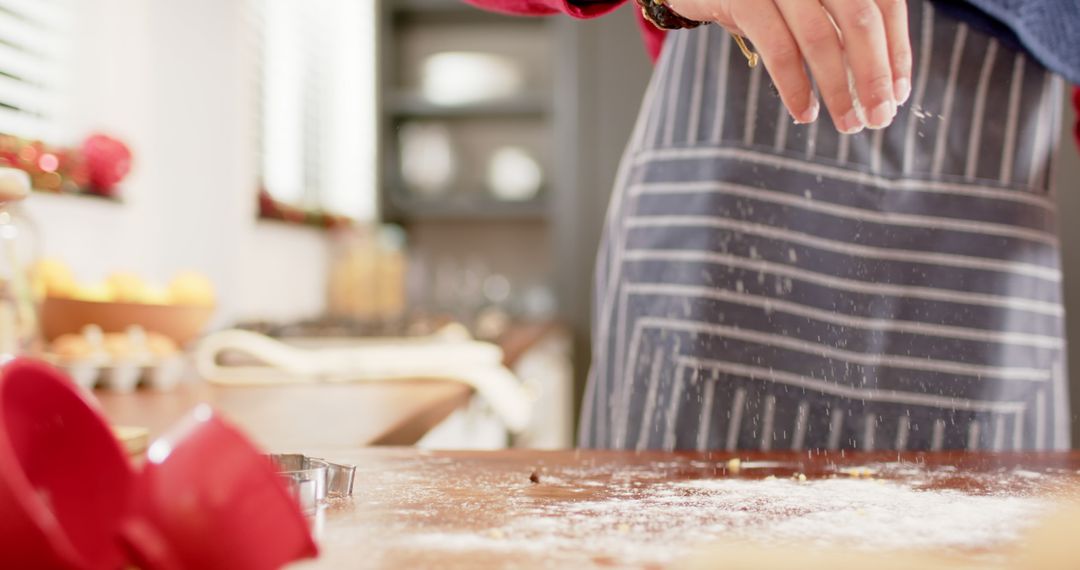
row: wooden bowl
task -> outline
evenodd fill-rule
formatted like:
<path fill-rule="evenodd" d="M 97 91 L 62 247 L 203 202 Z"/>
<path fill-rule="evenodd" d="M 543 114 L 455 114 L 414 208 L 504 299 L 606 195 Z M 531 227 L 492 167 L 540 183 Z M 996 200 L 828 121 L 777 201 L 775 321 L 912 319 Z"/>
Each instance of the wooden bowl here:
<path fill-rule="evenodd" d="M 136 303 L 86 301 L 51 297 L 44 300 L 41 309 L 41 323 L 43 336 L 49 341 L 68 333 L 79 334 L 86 325 L 96 324 L 105 332 L 123 332 L 133 325 L 138 325 L 149 332 L 155 332 L 170 338 L 181 346 L 198 337 L 214 312 L 214 308 L 210 306 L 140 304 Z"/>

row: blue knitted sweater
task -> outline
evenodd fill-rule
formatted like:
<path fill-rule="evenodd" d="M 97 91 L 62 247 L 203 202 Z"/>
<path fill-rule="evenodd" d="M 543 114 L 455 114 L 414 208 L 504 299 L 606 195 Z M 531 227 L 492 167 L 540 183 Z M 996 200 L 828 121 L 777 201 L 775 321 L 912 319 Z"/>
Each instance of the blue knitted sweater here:
<path fill-rule="evenodd" d="M 1005 41 L 1023 47 L 1046 67 L 1062 75 L 1073 84 L 1080 84 L 1080 0 L 935 0 L 935 5 L 942 10 L 985 30 Z"/>

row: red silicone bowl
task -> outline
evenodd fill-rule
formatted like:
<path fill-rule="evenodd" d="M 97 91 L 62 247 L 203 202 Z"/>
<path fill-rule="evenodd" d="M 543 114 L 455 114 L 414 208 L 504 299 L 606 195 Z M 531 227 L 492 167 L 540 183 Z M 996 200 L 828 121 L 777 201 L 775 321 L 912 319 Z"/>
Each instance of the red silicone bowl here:
<path fill-rule="evenodd" d="M 299 558 L 314 557 L 317 552 L 307 521 L 271 464 L 242 433 L 213 413 L 209 406 L 200 406 L 167 434 L 152 444 L 147 455 L 148 460 L 136 484 L 135 503 L 137 513 L 126 525 L 124 533 L 139 567 L 159 569 L 232 569 L 271 570 Z"/>
<path fill-rule="evenodd" d="M 17 359 L 0 370 L 0 514 L 0 566 L 11 568 L 63 568 L 114 569 L 122 566 L 125 556 L 116 532 L 129 509 L 134 473 L 122 449 L 105 422 L 83 398 L 79 390 L 60 373 L 46 364 Z"/>
<path fill-rule="evenodd" d="M 0 568 L 35 568 L 116 569 L 135 564 L 147 570 L 216 569 L 259 570 L 277 568 L 293 560 L 318 554 L 305 518 L 270 463 L 239 431 L 204 407 L 197 408 L 190 417 L 152 445 L 144 469 L 137 476 L 103 418 L 62 374 L 45 364 L 17 359 L 0 370 Z"/>

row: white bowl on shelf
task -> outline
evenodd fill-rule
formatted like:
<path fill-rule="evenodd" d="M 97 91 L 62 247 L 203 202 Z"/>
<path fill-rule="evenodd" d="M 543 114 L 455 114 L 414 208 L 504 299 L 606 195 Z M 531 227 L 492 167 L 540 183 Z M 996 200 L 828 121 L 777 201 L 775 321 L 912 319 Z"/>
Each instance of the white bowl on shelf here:
<path fill-rule="evenodd" d="M 520 68 L 509 58 L 490 53 L 461 51 L 448 51 L 434 54 L 424 59 L 421 69 L 421 87 L 424 97 L 432 103 L 449 106 L 460 106 L 481 103 L 511 96 L 520 92 L 524 82 Z"/>

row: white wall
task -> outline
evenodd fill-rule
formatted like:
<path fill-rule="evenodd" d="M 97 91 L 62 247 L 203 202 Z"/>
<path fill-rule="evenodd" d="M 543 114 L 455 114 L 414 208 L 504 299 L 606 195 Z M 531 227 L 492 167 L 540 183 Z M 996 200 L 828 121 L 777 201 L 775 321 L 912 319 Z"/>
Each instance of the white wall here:
<path fill-rule="evenodd" d="M 76 0 L 77 28 L 75 35 L 74 99 L 69 118 L 76 138 L 98 128 L 126 140 L 136 155 L 135 171 L 124 185 L 124 204 L 114 204 L 92 199 L 34 194 L 26 207 L 44 234 L 44 253 L 65 258 L 83 279 L 100 279 L 113 270 L 128 269 L 164 282 L 177 269 L 193 268 L 207 273 L 219 289 L 220 309 L 215 321 L 219 326 L 241 318 L 293 318 L 318 314 L 324 306 L 327 242 L 321 231 L 255 220 L 256 154 L 254 71 L 254 42 L 246 19 L 245 0 Z"/>

